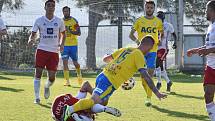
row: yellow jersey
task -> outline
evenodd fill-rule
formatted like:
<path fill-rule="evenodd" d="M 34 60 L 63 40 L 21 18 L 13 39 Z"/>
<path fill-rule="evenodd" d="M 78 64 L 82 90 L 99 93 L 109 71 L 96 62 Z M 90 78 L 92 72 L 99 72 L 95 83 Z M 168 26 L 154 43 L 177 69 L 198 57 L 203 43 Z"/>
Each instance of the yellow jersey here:
<path fill-rule="evenodd" d="M 78 44 L 78 40 L 77 35 L 75 35 L 69 32 L 68 29 L 72 31 L 78 31 L 76 30 L 80 28 L 80 27 L 77 20 L 75 18 L 71 17 L 68 19 L 64 19 L 64 23 L 66 28 L 66 35 L 65 44 L 63 45 L 68 46 L 77 46 Z"/>
<path fill-rule="evenodd" d="M 113 60 L 104 68 L 103 72 L 104 74 L 109 80 L 113 85 L 115 89 L 118 89 L 120 85 L 126 81 L 134 75 L 139 69 L 144 68 L 146 63 L 145 62 L 143 53 L 139 49 L 135 48 L 121 48 L 112 54 Z"/>
<path fill-rule="evenodd" d="M 159 33 L 163 33 L 163 24 L 161 20 L 161 19 L 158 18 L 154 16 L 155 17 L 151 19 L 147 19 L 147 18 L 143 16 L 139 18 L 138 18 L 134 24 L 132 28 L 137 31 L 138 36 L 138 40 L 140 41 L 147 35 L 152 35 L 152 36 L 155 41 L 155 43 L 153 47 L 150 52 L 157 52 L 158 48 L 159 40 Z"/>

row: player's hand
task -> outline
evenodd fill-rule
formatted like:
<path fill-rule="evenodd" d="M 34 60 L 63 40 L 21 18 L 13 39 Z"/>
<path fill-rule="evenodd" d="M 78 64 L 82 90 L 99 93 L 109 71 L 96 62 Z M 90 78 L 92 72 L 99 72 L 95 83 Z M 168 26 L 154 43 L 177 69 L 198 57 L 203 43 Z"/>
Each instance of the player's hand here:
<path fill-rule="evenodd" d="M 64 48 L 64 45 L 62 43 L 60 46 L 60 52 L 63 52 Z"/>
<path fill-rule="evenodd" d="M 190 57 L 194 54 L 196 54 L 197 53 L 199 49 L 198 48 L 195 48 L 187 50 L 187 56 Z"/>
<path fill-rule="evenodd" d="M 178 48 L 177 47 L 176 43 L 174 41 L 174 45 L 173 43 L 172 47 L 174 49 Z"/>
<path fill-rule="evenodd" d="M 204 48 L 203 49 L 199 49 L 198 52 L 199 56 L 205 56 L 209 54 L 210 52 L 208 49 Z"/>
<path fill-rule="evenodd" d="M 167 94 L 162 93 L 158 92 L 157 91 L 156 95 L 159 99 L 159 100 L 167 98 Z"/>
<path fill-rule="evenodd" d="M 34 42 L 34 40 L 33 39 L 29 39 L 28 42 L 28 46 L 33 46 Z"/>

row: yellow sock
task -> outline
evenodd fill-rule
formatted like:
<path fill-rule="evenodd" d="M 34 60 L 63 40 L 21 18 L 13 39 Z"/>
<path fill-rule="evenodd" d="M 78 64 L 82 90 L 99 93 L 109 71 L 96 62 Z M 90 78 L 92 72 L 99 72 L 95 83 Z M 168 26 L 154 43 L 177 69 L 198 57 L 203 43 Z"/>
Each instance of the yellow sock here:
<path fill-rule="evenodd" d="M 68 81 L 69 79 L 69 71 L 68 70 L 64 70 L 64 79 Z"/>
<path fill-rule="evenodd" d="M 94 101 L 90 98 L 91 99 L 87 98 L 89 99 L 82 99 L 78 101 L 78 102 L 73 105 L 74 112 L 76 112 L 82 110 L 90 109 L 94 104 Z"/>
<path fill-rule="evenodd" d="M 152 96 L 152 92 L 144 78 L 140 78 L 142 79 L 142 84 L 147 95 L 147 98 L 151 98 Z"/>
<path fill-rule="evenodd" d="M 79 66 L 77 69 L 76 67 L 76 72 L 78 77 L 81 77 L 81 70 Z"/>

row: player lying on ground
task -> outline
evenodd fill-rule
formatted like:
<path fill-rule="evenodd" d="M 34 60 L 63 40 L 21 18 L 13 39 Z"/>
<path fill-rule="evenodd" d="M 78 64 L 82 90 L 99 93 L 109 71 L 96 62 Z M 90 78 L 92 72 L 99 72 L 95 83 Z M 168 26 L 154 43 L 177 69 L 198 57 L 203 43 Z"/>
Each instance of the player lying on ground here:
<path fill-rule="evenodd" d="M 96 87 L 93 91 L 91 98 L 83 99 L 79 100 L 77 103 L 72 106 L 68 106 L 68 105 L 64 107 L 64 112 L 63 121 L 65 121 L 75 112 L 79 112 L 77 111 L 88 109 L 92 107 L 96 104 L 108 103 L 109 97 L 110 97 L 114 91 L 120 87 L 120 85 L 130 78 L 138 71 L 141 73 L 142 77 L 146 80 L 148 85 L 150 88 L 159 99 L 167 97 L 166 96 L 166 95 L 159 92 L 155 86 L 150 76 L 145 68 L 145 65 L 144 54 L 148 53 L 153 46 L 154 44 L 154 39 L 149 35 L 145 37 L 144 37 L 140 44 L 139 44 L 138 48 L 122 48 L 104 58 L 104 62 L 108 62 L 108 65 L 104 68 L 103 72 L 100 73 L 96 79 Z M 77 117 L 76 121 L 80 121 Z"/>
<path fill-rule="evenodd" d="M 63 113 L 63 109 L 64 105 L 68 105 L 72 106 L 73 105 L 81 99 L 86 98 L 87 94 L 88 93 L 92 94 L 93 90 L 93 89 L 89 82 L 87 81 L 85 81 L 81 87 L 79 92 L 78 93 L 76 97 L 74 97 L 70 94 L 63 94 L 56 97 L 52 104 L 52 109 L 51 107 L 52 112 L 52 116 L 55 121 L 60 121 L 62 117 Z M 94 119 L 94 114 L 96 113 L 105 112 L 114 115 L 118 114 L 119 115 L 120 115 L 118 110 L 114 108 L 105 106 L 98 104 L 96 104 L 90 109 L 80 111 L 74 114 L 73 113 L 73 117 L 77 117 L 83 120 L 84 121 L 93 121 Z M 71 117 L 66 120 L 68 121 L 73 121 L 75 120 Z"/>
<path fill-rule="evenodd" d="M 206 8 L 207 20 L 211 22 L 210 26 L 208 27 L 208 31 L 206 37 L 206 45 L 198 48 L 193 48 L 187 51 L 187 56 L 190 57 L 194 54 L 198 54 L 200 56 L 206 56 L 207 60 L 207 63 L 205 68 L 204 81 L 204 89 L 205 93 L 204 95 L 206 106 L 207 111 L 211 121 L 215 121 L 215 106 L 214 102 L 215 84 L 215 1 L 209 1 L 207 4 Z"/>

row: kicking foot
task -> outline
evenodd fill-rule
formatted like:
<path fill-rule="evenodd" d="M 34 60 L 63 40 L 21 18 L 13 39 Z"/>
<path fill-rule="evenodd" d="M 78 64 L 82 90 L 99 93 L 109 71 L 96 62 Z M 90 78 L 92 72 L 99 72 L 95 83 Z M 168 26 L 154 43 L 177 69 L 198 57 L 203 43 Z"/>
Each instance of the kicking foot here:
<path fill-rule="evenodd" d="M 40 104 L 40 99 L 35 99 L 34 102 L 34 104 Z"/>
<path fill-rule="evenodd" d="M 50 95 L 50 89 L 45 87 L 44 91 L 44 95 L 45 99 L 48 99 Z"/>
<path fill-rule="evenodd" d="M 149 99 L 148 97 L 145 101 L 145 105 L 148 107 L 150 107 L 152 105 L 150 97 Z"/>
<path fill-rule="evenodd" d="M 121 112 L 117 109 L 112 107 L 109 107 L 105 108 L 104 112 L 105 112 L 114 116 L 119 117 L 121 116 Z"/>
<path fill-rule="evenodd" d="M 171 82 L 167 83 L 167 91 L 170 92 L 171 91 L 171 87 L 173 83 L 170 81 Z"/>
<path fill-rule="evenodd" d="M 157 83 L 156 87 L 159 91 L 161 87 L 161 83 Z"/>

